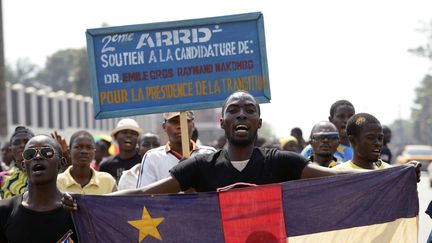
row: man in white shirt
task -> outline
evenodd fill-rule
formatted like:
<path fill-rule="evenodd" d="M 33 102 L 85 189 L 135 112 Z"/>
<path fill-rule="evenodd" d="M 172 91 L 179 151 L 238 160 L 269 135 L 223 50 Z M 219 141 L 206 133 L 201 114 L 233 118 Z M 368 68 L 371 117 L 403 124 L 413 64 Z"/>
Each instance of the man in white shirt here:
<path fill-rule="evenodd" d="M 163 129 L 167 133 L 169 141 L 164 145 L 154 149 L 149 150 L 144 156 L 141 163 L 141 170 L 138 177 L 137 188 L 139 188 L 170 176 L 169 170 L 176 165 L 183 159 L 182 152 L 181 132 L 180 125 L 180 112 L 169 112 L 163 114 L 164 121 L 162 125 Z M 190 158 L 198 154 L 202 154 L 211 153 L 216 151 L 213 147 L 198 145 L 190 139 L 194 126 L 194 113 L 191 111 L 186 111 L 188 123 Z"/>

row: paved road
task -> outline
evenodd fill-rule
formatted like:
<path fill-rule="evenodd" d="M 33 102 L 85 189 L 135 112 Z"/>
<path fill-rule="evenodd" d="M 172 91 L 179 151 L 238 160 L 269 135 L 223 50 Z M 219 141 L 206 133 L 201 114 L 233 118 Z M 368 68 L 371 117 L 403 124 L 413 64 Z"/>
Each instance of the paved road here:
<path fill-rule="evenodd" d="M 418 183 L 418 192 L 420 204 L 419 221 L 419 242 L 421 243 L 425 243 L 430 232 L 432 228 L 432 220 L 428 215 L 424 213 L 429 203 L 432 199 L 432 189 L 429 184 L 429 179 L 426 172 L 423 172 L 420 183 Z"/>

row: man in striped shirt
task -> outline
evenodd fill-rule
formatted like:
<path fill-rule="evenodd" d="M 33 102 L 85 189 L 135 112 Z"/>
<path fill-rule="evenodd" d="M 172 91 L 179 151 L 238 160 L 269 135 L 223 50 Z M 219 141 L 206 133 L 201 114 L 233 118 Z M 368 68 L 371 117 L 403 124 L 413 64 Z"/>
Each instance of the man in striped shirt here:
<path fill-rule="evenodd" d="M 183 159 L 182 152 L 182 148 L 180 124 L 180 112 L 170 112 L 162 114 L 164 121 L 162 125 L 163 129 L 167 133 L 169 141 L 165 145 L 148 151 L 143 157 L 141 164 L 141 170 L 138 177 L 137 188 L 139 188 L 170 176 L 169 170 L 176 165 Z M 194 113 L 191 111 L 186 111 L 188 123 L 189 140 L 190 156 L 192 157 L 198 154 L 205 154 L 217 151 L 213 148 L 208 146 L 197 145 L 194 141 L 190 139 L 194 128 Z"/>

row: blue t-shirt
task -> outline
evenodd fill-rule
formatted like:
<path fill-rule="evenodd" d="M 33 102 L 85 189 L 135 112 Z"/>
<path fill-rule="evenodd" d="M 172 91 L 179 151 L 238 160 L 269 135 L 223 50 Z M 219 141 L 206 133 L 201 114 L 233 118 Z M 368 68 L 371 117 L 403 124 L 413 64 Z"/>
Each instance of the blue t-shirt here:
<path fill-rule="evenodd" d="M 334 157 L 336 157 L 338 161 L 345 162 L 352 159 L 353 155 L 353 151 L 351 147 L 341 144 L 339 144 L 335 153 L 334 152 Z M 306 158 L 309 158 L 312 154 L 313 153 L 313 149 L 311 145 L 310 144 L 306 146 L 300 154 Z"/>

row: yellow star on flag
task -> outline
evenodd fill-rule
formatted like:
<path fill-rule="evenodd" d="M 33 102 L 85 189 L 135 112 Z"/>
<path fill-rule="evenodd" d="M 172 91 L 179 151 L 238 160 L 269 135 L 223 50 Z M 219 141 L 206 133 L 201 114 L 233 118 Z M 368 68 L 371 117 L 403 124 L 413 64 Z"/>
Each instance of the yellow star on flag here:
<path fill-rule="evenodd" d="M 139 230 L 139 242 L 140 242 L 148 235 L 150 235 L 157 239 L 161 240 L 161 237 L 157 228 L 157 226 L 165 219 L 163 218 L 151 218 L 151 216 L 148 212 L 148 211 L 145 206 L 142 213 L 142 218 L 139 220 L 134 220 L 128 221 L 128 223 Z"/>

